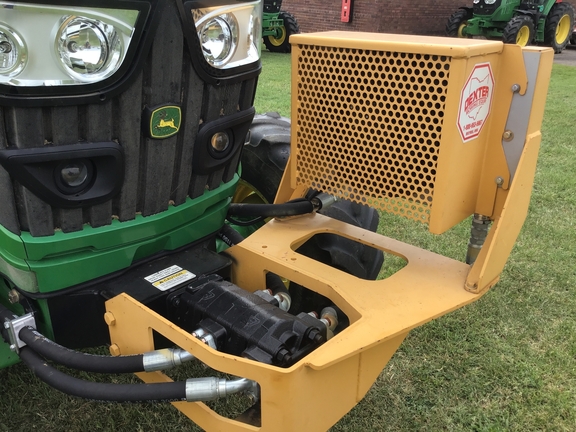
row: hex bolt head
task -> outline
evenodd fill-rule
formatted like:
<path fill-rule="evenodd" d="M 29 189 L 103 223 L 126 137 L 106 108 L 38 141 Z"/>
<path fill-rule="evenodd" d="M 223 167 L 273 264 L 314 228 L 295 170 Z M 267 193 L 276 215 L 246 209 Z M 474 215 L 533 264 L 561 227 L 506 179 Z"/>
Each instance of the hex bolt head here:
<path fill-rule="evenodd" d="M 514 93 L 519 92 L 521 88 L 519 84 L 513 84 L 511 88 L 511 89 Z"/>
<path fill-rule="evenodd" d="M 116 320 L 114 316 L 111 312 L 106 312 L 104 315 L 104 319 L 108 326 L 113 326 L 116 324 Z"/>
<path fill-rule="evenodd" d="M 504 141 L 509 141 L 513 140 L 514 136 L 514 134 L 512 131 L 508 130 L 504 131 L 502 138 Z"/>
<path fill-rule="evenodd" d="M 496 177 L 495 181 L 498 186 L 502 186 L 504 182 L 504 179 L 501 177 Z"/>
<path fill-rule="evenodd" d="M 16 347 L 17 349 L 16 345 L 13 344 L 9 346 L 9 349 L 14 352 L 16 352 Z"/>
<path fill-rule="evenodd" d="M 109 347 L 109 351 L 112 356 L 120 356 L 120 349 L 117 344 L 113 344 Z"/>

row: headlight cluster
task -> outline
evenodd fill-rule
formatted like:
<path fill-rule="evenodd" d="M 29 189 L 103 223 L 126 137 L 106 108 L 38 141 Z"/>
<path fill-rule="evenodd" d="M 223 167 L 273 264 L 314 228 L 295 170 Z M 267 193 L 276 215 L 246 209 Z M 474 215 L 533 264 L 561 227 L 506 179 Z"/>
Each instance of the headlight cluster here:
<path fill-rule="evenodd" d="M 73 6 L 29 4 L 0 1 L 0 83 L 17 86 L 53 86 L 82 84 L 99 82 L 111 76 L 120 68 L 133 37 L 139 10 L 74 7 Z"/>
<path fill-rule="evenodd" d="M 255 62 L 260 58 L 261 32 L 261 7 L 261 0 L 252 2 L 229 6 L 210 7 L 191 10 L 203 53 L 206 60 L 211 66 L 221 69 L 228 69 Z"/>

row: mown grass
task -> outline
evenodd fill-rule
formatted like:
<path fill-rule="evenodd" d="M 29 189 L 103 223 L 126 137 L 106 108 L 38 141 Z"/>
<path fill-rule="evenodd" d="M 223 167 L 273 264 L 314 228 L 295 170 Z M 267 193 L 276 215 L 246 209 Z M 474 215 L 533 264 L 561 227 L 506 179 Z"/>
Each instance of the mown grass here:
<path fill-rule="evenodd" d="M 576 431 L 576 185 L 576 110 L 574 102 L 576 91 L 576 68 L 556 65 L 553 71 L 543 128 L 543 141 L 528 218 L 497 286 L 477 302 L 412 331 L 363 401 L 336 425 L 333 431 L 434 431 L 443 430 L 466 431 Z M 185 417 L 167 405 L 118 405 L 89 402 L 63 395 L 39 382 L 21 365 L 0 371 L 0 431 L 20 431 L 43 430 L 52 431 L 118 430 L 135 431 L 168 430 L 178 431 L 197 430 Z M 469 226 L 466 222 L 440 237 L 430 235 L 423 226 L 389 216 L 382 216 L 380 232 L 461 260 L 464 256 Z M 289 116 L 289 56 L 264 53 L 264 66 L 256 101 L 257 112 L 274 111 Z M 90 375 L 90 379 L 116 382 L 137 381 L 129 376 L 120 378 Z"/>

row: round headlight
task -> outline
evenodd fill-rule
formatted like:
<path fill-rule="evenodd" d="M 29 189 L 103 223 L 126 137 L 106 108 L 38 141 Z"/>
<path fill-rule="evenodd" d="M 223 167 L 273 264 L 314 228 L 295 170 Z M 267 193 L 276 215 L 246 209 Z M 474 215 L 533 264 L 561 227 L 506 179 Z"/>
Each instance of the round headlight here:
<path fill-rule="evenodd" d="M 16 76 L 25 66 L 27 57 L 26 52 L 26 48 L 22 39 L 12 30 L 4 26 L 0 26 L 0 74 L 10 76 Z"/>
<path fill-rule="evenodd" d="M 219 67 L 225 65 L 233 55 L 237 47 L 237 23 L 232 15 L 227 14 L 218 17 L 212 18 L 202 25 L 198 32 L 204 56 L 209 63 L 215 67 Z"/>
<path fill-rule="evenodd" d="M 56 46 L 57 53 L 67 73 L 76 79 L 86 82 L 100 80 L 113 74 L 118 68 L 122 53 L 122 42 L 114 27 L 101 21 L 80 17 L 70 16 L 65 17 L 57 33 Z"/>

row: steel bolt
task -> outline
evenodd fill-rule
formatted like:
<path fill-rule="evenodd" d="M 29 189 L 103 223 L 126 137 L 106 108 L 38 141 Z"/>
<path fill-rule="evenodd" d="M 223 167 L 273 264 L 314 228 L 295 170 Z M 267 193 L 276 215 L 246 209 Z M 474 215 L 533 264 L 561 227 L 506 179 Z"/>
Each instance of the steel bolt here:
<path fill-rule="evenodd" d="M 10 324 L 9 322 L 5 322 L 4 324 L 4 328 L 8 330 L 9 328 L 10 330 Z"/>
<path fill-rule="evenodd" d="M 8 301 L 12 304 L 14 304 L 19 303 L 20 299 L 20 296 L 17 290 L 13 289 L 8 294 Z"/>
<path fill-rule="evenodd" d="M 512 131 L 508 130 L 504 131 L 502 138 L 505 141 L 509 141 L 513 140 L 514 136 L 514 134 Z"/>
<path fill-rule="evenodd" d="M 117 344 L 112 344 L 109 348 L 109 350 L 112 356 L 119 356 L 120 354 L 120 349 Z"/>
<path fill-rule="evenodd" d="M 14 352 L 16 352 L 17 347 L 16 346 L 15 344 L 11 344 L 9 347 L 10 350 Z"/>
<path fill-rule="evenodd" d="M 498 186 L 502 186 L 504 182 L 504 179 L 501 177 L 496 177 L 495 181 Z"/>
<path fill-rule="evenodd" d="M 104 319 L 108 326 L 113 326 L 116 324 L 116 320 L 114 316 L 111 312 L 106 312 L 104 315 Z"/>
<path fill-rule="evenodd" d="M 514 93 L 519 92 L 521 88 L 519 84 L 515 84 L 513 85 L 512 85 L 511 89 Z"/>

